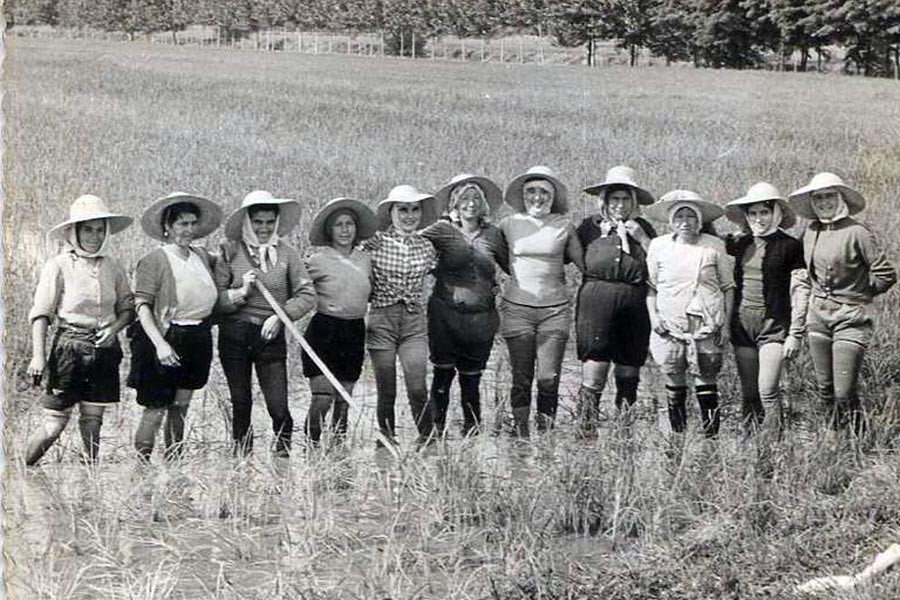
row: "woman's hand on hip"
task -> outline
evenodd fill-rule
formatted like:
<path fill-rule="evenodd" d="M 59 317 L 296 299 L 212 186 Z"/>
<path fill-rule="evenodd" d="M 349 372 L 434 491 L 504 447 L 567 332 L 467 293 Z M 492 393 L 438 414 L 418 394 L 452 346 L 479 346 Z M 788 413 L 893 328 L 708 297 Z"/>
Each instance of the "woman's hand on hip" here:
<path fill-rule="evenodd" d="M 272 315 L 267 318 L 262 327 L 261 332 L 262 338 L 267 342 L 274 340 L 280 332 L 282 327 L 282 323 L 277 315 Z"/>
<path fill-rule="evenodd" d="M 798 336 L 789 335 L 786 339 L 783 346 L 783 355 L 784 359 L 791 360 L 798 356 L 801 345 L 801 340 Z"/>
<path fill-rule="evenodd" d="M 106 348 L 110 347 L 115 343 L 117 336 L 110 325 L 101 329 L 97 332 L 94 346 L 100 348 Z"/>

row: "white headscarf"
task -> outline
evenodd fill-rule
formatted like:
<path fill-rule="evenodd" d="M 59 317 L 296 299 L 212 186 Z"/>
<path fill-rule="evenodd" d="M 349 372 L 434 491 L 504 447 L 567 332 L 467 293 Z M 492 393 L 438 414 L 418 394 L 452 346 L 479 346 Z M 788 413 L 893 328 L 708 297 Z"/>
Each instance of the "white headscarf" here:
<path fill-rule="evenodd" d="M 540 214 L 532 214 L 529 209 L 525 206 L 525 213 L 535 217 L 543 217 L 551 213 L 556 197 L 556 188 L 549 180 L 538 177 L 526 180 L 523 184 L 523 194 L 525 186 L 535 186 L 550 192 L 551 201 L 546 207 L 541 210 Z"/>
<path fill-rule="evenodd" d="M 810 198 L 810 205 L 814 213 L 819 221 L 824 224 L 829 224 L 834 223 L 844 218 L 849 216 L 849 208 L 840 190 L 834 190 L 837 191 L 839 201 L 839 205 L 834 215 L 830 218 L 823 218 L 817 213 L 815 202 Z"/>
<path fill-rule="evenodd" d="M 104 223 L 104 239 L 99 249 L 93 253 L 89 253 L 82 248 L 77 237 L 77 228 L 80 223 L 75 223 L 67 228 L 66 239 L 66 245 L 70 250 L 74 251 L 77 256 L 87 258 L 96 258 L 105 256 L 108 244 L 111 237 L 109 233 L 109 223 L 108 219 L 103 219 Z"/>
<path fill-rule="evenodd" d="M 604 237 L 608 235 L 615 228 L 616 233 L 619 238 L 622 251 L 627 254 L 630 254 L 630 246 L 628 240 L 625 222 L 633 219 L 640 214 L 640 210 L 635 191 L 629 187 L 627 190 L 631 200 L 631 207 L 629 212 L 623 220 L 614 220 L 609 213 L 608 202 L 609 190 L 604 194 L 599 202 L 599 213 L 602 219 L 600 224 L 601 232 Z"/>
<path fill-rule="evenodd" d="M 464 193 L 470 190 L 475 190 L 480 200 L 479 205 L 482 218 L 486 218 L 490 213 L 490 206 L 487 201 L 485 194 L 481 187 L 477 183 L 468 182 L 457 186 L 451 191 L 448 206 L 448 214 L 453 222 L 459 223 L 458 204 L 460 199 Z"/>
<path fill-rule="evenodd" d="M 775 232 L 779 227 L 783 218 L 783 211 L 780 203 L 773 201 L 762 201 L 762 202 L 751 204 L 744 207 L 744 215 L 751 232 L 754 237 L 761 238 L 765 237 Z M 749 218 L 749 208 L 757 204 L 764 204 L 768 205 L 771 203 L 770 209 L 772 210 L 773 216 L 772 221 L 766 229 L 758 229 L 758 226 Z"/>
<path fill-rule="evenodd" d="M 695 214 L 701 228 L 703 225 L 703 217 L 702 212 L 693 202 L 684 201 L 675 203 L 669 210 L 668 215 L 669 224 L 674 230 L 674 216 L 680 209 L 685 208 L 689 209 Z"/>
<path fill-rule="evenodd" d="M 260 270 L 264 273 L 268 272 L 269 266 L 274 266 L 277 262 L 277 246 L 280 239 L 278 235 L 278 229 L 281 215 L 277 215 L 272 234 L 268 242 L 264 244 L 260 243 L 256 234 L 253 230 L 250 218 L 249 211 L 244 214 L 242 226 L 242 240 L 248 249 L 251 256 L 259 262 Z"/>

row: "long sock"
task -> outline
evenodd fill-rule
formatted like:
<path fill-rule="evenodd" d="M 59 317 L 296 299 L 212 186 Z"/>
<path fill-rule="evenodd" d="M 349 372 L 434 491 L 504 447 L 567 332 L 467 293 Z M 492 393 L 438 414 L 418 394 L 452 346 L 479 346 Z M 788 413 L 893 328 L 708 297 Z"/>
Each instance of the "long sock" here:
<path fill-rule="evenodd" d="M 62 411 L 44 409 L 44 420 L 39 429 L 30 438 L 27 445 L 25 461 L 27 466 L 32 466 L 38 462 L 46 452 L 55 442 L 65 428 L 70 418 L 70 410 Z"/>
<path fill-rule="evenodd" d="M 706 437 L 713 438 L 718 435 L 720 420 L 718 404 L 718 398 L 717 385 L 713 384 L 707 384 L 703 385 L 697 385 L 695 389 L 698 402 L 700 406 L 703 426 Z"/>
<path fill-rule="evenodd" d="M 91 463 L 95 463 L 99 460 L 100 442 L 100 433 L 103 421 L 103 413 L 87 413 L 81 412 L 79 416 L 79 427 L 84 449 L 86 460 Z"/>
<path fill-rule="evenodd" d="M 305 431 L 310 441 L 316 444 L 320 441 L 323 427 L 328 413 L 332 405 L 332 394 L 313 392 L 309 410 L 305 423 Z"/>
<path fill-rule="evenodd" d="M 582 431 L 586 433 L 593 433 L 598 425 L 599 407 L 603 390 L 581 385 L 579 392 L 579 402 L 578 411 Z"/>
<path fill-rule="evenodd" d="M 162 424 L 165 415 L 166 409 L 162 408 L 144 408 L 135 437 L 134 444 L 139 456 L 145 460 L 150 460 L 155 443 L 156 435 Z"/>
<path fill-rule="evenodd" d="M 436 435 L 441 436 L 445 428 L 449 404 L 450 390 L 451 385 L 456 373 L 454 367 L 443 367 L 435 366 L 433 372 L 432 386 L 430 392 L 430 397 L 434 413 L 434 426 Z"/>
<path fill-rule="evenodd" d="M 666 385 L 666 392 L 668 408 L 668 413 L 670 425 L 673 432 L 683 432 L 686 427 L 687 417 L 686 410 L 687 386 L 674 386 Z"/>
<path fill-rule="evenodd" d="M 629 377 L 615 376 L 617 390 L 615 402 L 617 409 L 621 410 L 635 404 L 637 400 L 637 396 L 639 381 L 639 377 Z"/>
<path fill-rule="evenodd" d="M 481 373 L 467 374 L 460 373 L 459 379 L 461 403 L 464 417 L 463 435 L 477 432 L 481 422 L 480 383 L 481 377 Z"/>
<path fill-rule="evenodd" d="M 171 461 L 180 459 L 184 453 L 184 435 L 185 419 L 188 409 L 188 405 L 176 403 L 169 406 L 167 410 L 167 415 L 164 432 L 165 444 L 165 456 L 167 460 Z"/>

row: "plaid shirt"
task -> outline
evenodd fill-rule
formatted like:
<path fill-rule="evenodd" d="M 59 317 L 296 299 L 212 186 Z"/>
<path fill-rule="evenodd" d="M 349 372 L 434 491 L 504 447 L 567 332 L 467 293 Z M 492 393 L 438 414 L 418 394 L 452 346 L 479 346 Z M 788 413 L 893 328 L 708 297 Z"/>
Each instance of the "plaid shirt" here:
<path fill-rule="evenodd" d="M 362 243 L 362 249 L 370 255 L 372 266 L 372 292 L 369 303 L 372 308 L 386 307 L 398 303 L 403 303 L 409 312 L 420 312 L 423 308 L 422 300 L 425 276 L 436 266 L 436 252 L 431 242 L 419 234 L 399 235 L 392 226 L 387 231 L 379 232 Z"/>

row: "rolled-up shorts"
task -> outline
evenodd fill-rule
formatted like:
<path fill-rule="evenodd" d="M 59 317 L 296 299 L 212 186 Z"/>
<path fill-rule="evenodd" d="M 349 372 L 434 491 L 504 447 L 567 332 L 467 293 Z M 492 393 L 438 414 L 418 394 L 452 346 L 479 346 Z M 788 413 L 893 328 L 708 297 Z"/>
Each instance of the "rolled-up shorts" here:
<path fill-rule="evenodd" d="M 586 280 L 579 290 L 576 321 L 577 354 L 580 361 L 590 360 L 604 362 L 613 362 L 620 365 L 639 367 L 645 363 L 648 352 L 651 327 L 646 302 L 646 288 L 622 282 L 612 282 L 600 280 Z"/>
<path fill-rule="evenodd" d="M 766 309 L 762 307 L 749 307 L 741 306 L 731 321 L 730 328 L 732 344 L 736 347 L 742 347 L 757 348 L 770 343 L 776 343 L 783 344 L 788 334 L 788 323 L 782 322 L 766 317 Z"/>
<path fill-rule="evenodd" d="M 137 390 L 137 404 L 150 408 L 164 408 L 173 403 L 177 389 L 193 390 L 200 389 L 206 385 L 209 375 L 212 356 L 212 344 L 211 327 L 208 321 L 197 325 L 171 325 L 164 337 L 179 357 L 180 364 L 176 367 L 163 366 L 157 360 L 155 348 L 139 323 L 133 324 L 129 331 L 132 360 L 127 385 Z"/>
<path fill-rule="evenodd" d="M 432 296 L 428 305 L 428 339 L 431 362 L 436 365 L 446 366 L 453 365 L 462 373 L 474 373 L 484 370 L 492 350 L 494 338 L 501 322 L 497 310 L 466 311 L 455 307 L 440 298 Z"/>
<path fill-rule="evenodd" d="M 111 347 L 101 348 L 95 347 L 96 331 L 61 327 L 54 334 L 47 366 L 46 394 L 43 400 L 43 407 L 53 410 L 65 410 L 80 402 L 89 402 L 99 404 L 109 404 L 118 402 L 120 392 L 119 369 L 123 354 L 117 339 Z"/>
<path fill-rule="evenodd" d="M 425 311 L 419 310 L 410 313 L 405 304 L 401 302 L 389 306 L 370 309 L 366 322 L 366 347 L 371 350 L 396 350 L 401 344 L 416 343 L 427 344 L 427 328 Z"/>
<path fill-rule="evenodd" d="M 852 342 L 866 348 L 871 341 L 874 327 L 869 304 L 850 304 L 842 303 L 833 299 L 811 296 L 809 304 L 807 318 L 807 330 L 809 334 L 824 336 L 835 342 L 841 341 Z"/>
<path fill-rule="evenodd" d="M 564 341 L 568 339 L 571 321 L 571 309 L 568 303 L 553 306 L 541 307 L 534 307 L 514 303 L 504 299 L 500 305 L 500 315 L 501 319 L 500 332 L 504 338 L 510 338 L 522 335 L 544 335 L 557 338 Z"/>
<path fill-rule="evenodd" d="M 354 382 L 359 379 L 364 359 L 364 348 L 366 336 L 365 319 L 341 319 L 317 312 L 311 319 L 304 335 L 306 340 L 339 381 L 346 382 Z M 322 372 L 309 355 L 304 351 L 301 357 L 304 375 L 308 378 L 319 376 Z"/>
<path fill-rule="evenodd" d="M 662 336 L 653 331 L 650 337 L 650 351 L 654 360 L 664 373 L 670 374 L 691 372 L 691 374 L 705 378 L 713 378 L 717 376 L 722 366 L 723 350 L 715 341 L 715 336 L 711 335 L 690 342 L 684 341 L 668 335 Z M 694 331 L 699 328 L 695 322 L 689 331 Z"/>

